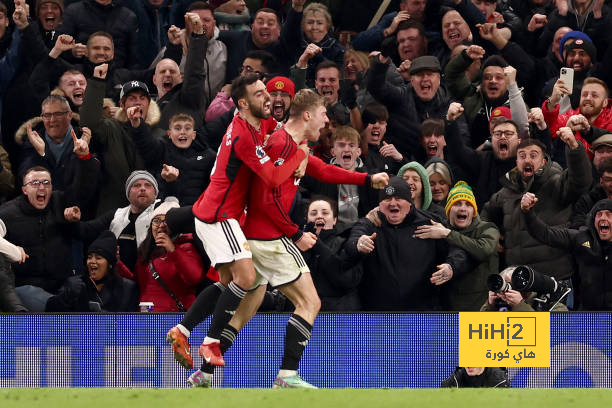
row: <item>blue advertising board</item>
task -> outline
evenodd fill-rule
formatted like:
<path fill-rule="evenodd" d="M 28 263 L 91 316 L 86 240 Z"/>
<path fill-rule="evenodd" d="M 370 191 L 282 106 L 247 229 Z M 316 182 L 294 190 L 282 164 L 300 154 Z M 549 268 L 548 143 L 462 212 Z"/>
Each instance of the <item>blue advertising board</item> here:
<path fill-rule="evenodd" d="M 63 314 L 33 315 L 6 315 L 0 315 L 0 329 L 3 339 L 0 343 L 0 387 L 187 387 L 186 379 L 191 372 L 182 368 L 174 361 L 170 348 L 164 339 L 166 331 L 180 321 L 181 315 L 167 314 L 67 315 Z M 316 320 L 311 338 L 300 365 L 300 373 L 306 380 L 319 387 L 331 388 L 342 387 L 367 388 L 391 387 L 434 388 L 454 370 L 458 360 L 458 314 L 426 314 L 322 314 Z M 612 387 L 612 315 L 604 313 L 567 313 L 551 315 L 551 368 L 509 368 L 512 387 Z M 271 387 L 281 361 L 287 314 L 258 314 L 242 331 L 233 347 L 226 353 L 226 367 L 216 370 L 213 384 L 220 387 Z M 207 321 L 193 331 L 190 340 L 196 366 L 202 363 L 196 349 L 204 337 L 208 325 Z"/>

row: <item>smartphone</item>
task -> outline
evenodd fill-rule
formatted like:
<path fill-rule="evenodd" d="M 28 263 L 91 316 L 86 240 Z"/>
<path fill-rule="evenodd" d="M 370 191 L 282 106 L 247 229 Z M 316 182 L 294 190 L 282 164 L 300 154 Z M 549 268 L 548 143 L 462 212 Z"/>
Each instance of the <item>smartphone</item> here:
<path fill-rule="evenodd" d="M 560 70 L 560 75 L 559 79 L 563 80 L 563 81 L 568 89 L 570 90 L 570 95 L 572 92 L 573 88 L 574 70 L 571 68 L 562 67 Z"/>

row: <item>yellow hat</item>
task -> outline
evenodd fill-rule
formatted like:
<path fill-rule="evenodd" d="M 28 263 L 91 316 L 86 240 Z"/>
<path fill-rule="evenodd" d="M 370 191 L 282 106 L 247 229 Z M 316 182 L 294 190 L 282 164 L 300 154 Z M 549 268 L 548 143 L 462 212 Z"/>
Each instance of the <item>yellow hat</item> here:
<path fill-rule="evenodd" d="M 458 181 L 455 185 L 450 191 L 448 195 L 445 210 L 447 217 L 449 213 L 452 206 L 457 202 L 463 200 L 467 201 L 474 209 L 474 217 L 478 216 L 477 215 L 477 206 L 474 194 L 471 187 L 464 181 Z"/>

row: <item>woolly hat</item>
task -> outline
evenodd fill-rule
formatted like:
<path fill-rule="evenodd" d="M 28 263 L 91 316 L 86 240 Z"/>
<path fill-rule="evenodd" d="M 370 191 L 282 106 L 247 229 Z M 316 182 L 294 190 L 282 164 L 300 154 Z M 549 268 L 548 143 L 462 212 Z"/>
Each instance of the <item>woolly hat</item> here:
<path fill-rule="evenodd" d="M 158 184 L 155 178 L 152 174 L 147 171 L 143 170 L 136 170 L 131 173 L 127 179 L 125 185 L 125 189 L 126 197 L 129 201 L 129 192 L 133 184 L 138 180 L 144 179 L 150 182 L 154 186 L 156 193 L 156 198 L 159 193 L 159 189 Z"/>
<path fill-rule="evenodd" d="M 57 5 L 60 9 L 60 10 L 63 15 L 64 7 L 64 0 L 36 0 L 35 7 L 36 15 L 39 16 L 39 10 L 42 5 L 46 3 L 53 3 Z"/>
<path fill-rule="evenodd" d="M 575 48 L 584 49 L 588 53 L 591 58 L 592 62 L 595 63 L 597 54 L 596 49 L 593 43 L 591 38 L 585 33 L 581 31 L 570 31 L 563 36 L 560 41 L 560 47 L 559 51 L 565 63 L 564 51 L 568 51 Z M 572 44 L 568 44 L 566 48 L 565 43 L 570 39 L 576 39 Z"/>
<path fill-rule="evenodd" d="M 379 196 L 379 201 L 382 201 L 387 198 L 395 197 L 407 200 L 412 204 L 411 191 L 409 186 L 402 178 L 395 176 L 390 177 L 388 185 L 380 191 Z"/>
<path fill-rule="evenodd" d="M 171 209 L 180 207 L 179 202 L 177 198 L 173 196 L 168 196 L 153 212 L 151 219 L 155 218 L 155 217 L 160 215 L 164 215 Z"/>
<path fill-rule="evenodd" d="M 103 257 L 108 261 L 109 265 L 115 265 L 116 261 L 117 245 L 117 241 L 115 236 L 110 230 L 105 230 L 91 243 L 87 250 L 87 254 L 95 253 Z"/>
<path fill-rule="evenodd" d="M 266 88 L 268 92 L 281 91 L 289 94 L 292 99 L 295 95 L 295 86 L 293 82 L 289 78 L 281 76 L 277 76 L 270 79 L 266 84 Z"/>
<path fill-rule="evenodd" d="M 411 170 L 416 171 L 419 175 L 421 179 L 423 193 L 422 210 L 427 210 L 431 204 L 432 200 L 432 196 L 430 184 L 429 179 L 427 172 L 423 166 L 415 161 L 413 161 L 408 163 L 401 167 L 397 174 L 399 177 L 403 177 L 403 175 L 407 170 Z"/>
<path fill-rule="evenodd" d="M 447 202 L 445 207 L 445 211 L 448 218 L 449 213 L 452 206 L 459 201 L 464 200 L 468 202 L 474 209 L 474 218 L 478 215 L 478 211 L 476 202 L 474 194 L 471 187 L 464 181 L 458 181 L 452 189 L 451 189 L 447 198 Z"/>

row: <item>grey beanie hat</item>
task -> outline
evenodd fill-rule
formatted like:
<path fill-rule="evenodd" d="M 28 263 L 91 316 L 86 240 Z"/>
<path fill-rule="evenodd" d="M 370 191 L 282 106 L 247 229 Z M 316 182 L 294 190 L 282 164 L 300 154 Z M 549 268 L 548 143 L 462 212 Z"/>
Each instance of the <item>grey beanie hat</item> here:
<path fill-rule="evenodd" d="M 125 189 L 126 197 L 129 201 L 129 192 L 133 184 L 138 180 L 144 179 L 150 182 L 154 186 L 156 193 L 156 199 L 160 191 L 159 190 L 158 183 L 153 175 L 147 171 L 143 170 L 136 170 L 131 173 L 128 177 L 125 184 Z"/>

